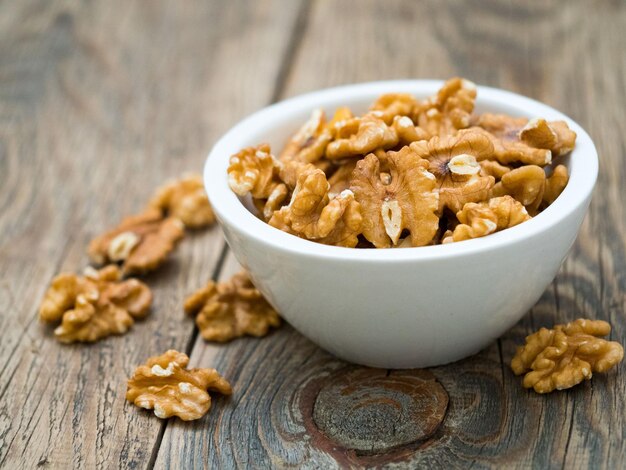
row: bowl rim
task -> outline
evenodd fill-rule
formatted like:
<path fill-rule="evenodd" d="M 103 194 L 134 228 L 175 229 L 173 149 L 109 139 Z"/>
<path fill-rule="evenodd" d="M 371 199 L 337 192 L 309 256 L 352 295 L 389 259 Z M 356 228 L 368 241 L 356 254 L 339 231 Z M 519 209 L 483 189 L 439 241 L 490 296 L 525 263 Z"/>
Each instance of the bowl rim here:
<path fill-rule="evenodd" d="M 541 117 L 552 120 L 564 120 L 577 135 L 576 147 L 571 153 L 570 174 L 568 185 L 557 199 L 541 213 L 526 222 L 488 236 L 454 243 L 395 249 L 359 249 L 326 245 L 294 236 L 269 225 L 250 212 L 228 185 L 226 170 L 230 156 L 246 145 L 239 144 L 242 136 L 259 129 L 269 130 L 278 123 L 285 124 L 287 116 L 313 110 L 318 107 L 337 107 L 350 100 L 365 99 L 373 100 L 380 94 L 392 92 L 405 92 L 420 95 L 432 95 L 440 88 L 444 80 L 392 80 L 360 83 L 323 89 L 296 96 L 265 107 L 243 119 L 222 136 L 209 153 L 204 166 L 204 182 L 207 193 L 220 223 L 227 226 L 232 225 L 260 244 L 282 251 L 310 257 L 361 262 L 410 262 L 467 256 L 498 248 L 505 248 L 538 235 L 542 232 L 556 227 L 588 200 L 593 190 L 598 174 L 598 159 L 596 149 L 590 137 L 582 127 L 566 115 L 543 103 L 515 93 L 491 87 L 478 86 L 477 105 L 488 107 L 503 103 L 519 110 L 520 114 Z"/>

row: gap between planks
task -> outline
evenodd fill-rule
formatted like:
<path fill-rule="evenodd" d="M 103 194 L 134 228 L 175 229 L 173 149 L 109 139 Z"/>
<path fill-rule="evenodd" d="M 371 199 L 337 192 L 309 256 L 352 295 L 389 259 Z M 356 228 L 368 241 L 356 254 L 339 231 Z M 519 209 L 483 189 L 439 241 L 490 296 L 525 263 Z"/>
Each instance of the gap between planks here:
<path fill-rule="evenodd" d="M 275 103 L 280 100 L 284 92 L 287 81 L 290 75 L 308 25 L 308 18 L 313 0 L 303 0 L 299 10 L 291 32 L 289 36 L 289 44 L 283 56 L 268 105 Z M 151 452 L 150 458 L 147 464 L 147 469 L 152 470 L 155 466 L 156 462 L 169 420 L 164 420 L 161 425 Z M 229 249 L 228 245 L 224 242 L 216 265 L 211 275 L 211 279 L 217 282 L 222 271 Z M 194 328 L 184 352 L 190 357 L 194 345 L 198 338 L 198 329 L 194 322 Z"/>

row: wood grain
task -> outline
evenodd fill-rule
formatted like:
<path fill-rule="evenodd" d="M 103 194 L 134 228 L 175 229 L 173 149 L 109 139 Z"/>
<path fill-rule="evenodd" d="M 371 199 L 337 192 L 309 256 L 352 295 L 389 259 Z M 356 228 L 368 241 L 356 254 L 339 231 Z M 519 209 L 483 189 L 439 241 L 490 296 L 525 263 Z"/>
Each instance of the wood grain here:
<path fill-rule="evenodd" d="M 281 97 L 339 84 L 390 78 L 444 78 L 459 74 L 477 82 L 522 93 L 557 107 L 581 123 L 596 141 L 602 162 L 598 189 L 579 238 L 556 280 L 529 314 L 499 341 L 472 358 L 432 370 L 451 398 L 444 423 L 427 442 L 366 456 L 333 442 L 311 426 L 311 409 L 306 392 L 343 370 L 347 365 L 323 352 L 286 326 L 264 340 L 242 339 L 223 347 L 197 340 L 191 358 L 221 368 L 238 386 L 232 401 L 214 410 L 204 423 L 169 423 L 155 464 L 158 468 L 178 467 L 184 462 L 209 467 L 286 467 L 323 468 L 388 466 L 442 468 L 506 466 L 512 468 L 618 468 L 625 455 L 624 379 L 621 369 L 565 392 L 543 397 L 524 390 L 508 365 L 517 345 L 534 329 L 583 316 L 608 319 L 614 326 L 613 338 L 624 338 L 625 273 L 625 196 L 618 183 L 624 179 L 624 124 L 617 118 L 622 112 L 625 63 L 619 56 L 625 41 L 619 32 L 626 16 L 626 7 L 618 2 L 604 2 L 597 9 L 582 1 L 563 3 L 529 2 L 504 4 L 495 1 L 437 2 L 314 1 L 311 8 Z M 229 258 L 226 265 L 235 270 Z"/>
<path fill-rule="evenodd" d="M 32 0 L 0 3 L 0 459 L 0 468 L 31 467 L 286 468 L 394 467 L 415 468 L 621 468 L 626 457 L 626 380 L 622 367 L 568 391 L 542 396 L 524 390 L 508 366 L 516 346 L 534 329 L 583 316 L 608 320 L 613 326 L 612 338 L 622 341 L 626 334 L 626 196 L 624 190 L 626 154 L 625 95 L 626 4 L 617 0 L 550 2 L 363 0 L 165 2 L 148 0 L 95 2 Z M 124 215 L 140 209 L 153 188 L 167 178 L 189 169 L 200 169 L 210 144 L 240 117 L 277 99 L 336 84 L 393 78 L 445 78 L 455 75 L 528 95 L 563 110 L 588 130 L 597 145 L 601 163 L 598 185 L 581 233 L 555 281 L 528 315 L 497 342 L 473 358 L 430 370 L 450 398 L 444 419 L 431 436 L 364 452 L 337 443 L 320 430 L 314 419 L 315 402 L 331 380 L 375 372 L 338 361 L 286 325 L 263 339 L 241 338 L 223 346 L 206 343 L 194 333 L 193 323 L 182 315 L 182 298 L 210 277 L 227 278 L 239 268 L 231 252 L 225 254 L 219 229 L 190 235 L 164 270 L 147 278 L 156 295 L 155 312 L 129 334 L 89 346 L 60 346 L 36 320 L 36 305 L 51 278 L 61 269 L 74 270 L 84 267 L 86 241 Z M 217 397 L 209 414 L 197 422 L 160 421 L 123 403 L 125 381 L 136 364 L 171 347 L 191 351 L 191 366 L 216 367 L 236 388 L 232 398 Z"/>
<path fill-rule="evenodd" d="M 0 3 L 0 302 L 2 338 L 0 347 L 0 467 L 25 469 L 45 464 L 55 468 L 144 467 L 153 459 L 164 424 L 124 402 L 125 380 L 146 357 L 173 347 L 185 351 L 193 337 L 194 324 L 183 316 L 182 298 L 197 286 L 198 279 L 213 275 L 223 250 L 223 239 L 218 228 L 190 235 L 164 269 L 146 279 L 156 294 L 153 312 L 147 320 L 136 324 L 129 334 L 92 345 L 63 346 L 53 339 L 51 329 L 39 326 L 36 315 L 37 304 L 52 277 L 60 270 L 82 270 L 87 261 L 84 251 L 90 238 L 128 214 L 141 209 L 153 190 L 166 179 L 189 170 L 200 171 L 208 150 L 217 137 L 242 117 L 271 100 L 298 11 L 298 4 L 286 8 L 280 1 L 246 2 L 208 2 L 189 4 L 165 1 L 50 2 L 30 1 Z"/>

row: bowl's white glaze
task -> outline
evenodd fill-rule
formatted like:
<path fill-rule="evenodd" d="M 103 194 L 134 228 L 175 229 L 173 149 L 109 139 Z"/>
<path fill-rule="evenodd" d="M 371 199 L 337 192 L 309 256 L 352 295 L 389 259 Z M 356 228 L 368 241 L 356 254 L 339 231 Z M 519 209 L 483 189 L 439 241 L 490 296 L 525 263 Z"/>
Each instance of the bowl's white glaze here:
<path fill-rule="evenodd" d="M 513 93 L 485 87 L 478 87 L 477 110 L 506 113 L 511 115 L 565 120 L 578 136 L 575 151 L 563 160 L 570 170 L 570 182 L 558 199 L 537 217 L 520 225 L 483 238 L 445 245 L 401 249 L 365 250 L 328 246 L 301 239 L 278 230 L 255 217 L 228 187 L 226 173 L 229 157 L 244 147 L 268 141 L 277 151 L 307 118 L 314 108 L 321 107 L 331 116 L 337 106 L 347 105 L 357 112 L 364 111 L 375 98 L 386 92 L 409 92 L 421 98 L 434 94 L 443 82 L 427 80 L 407 80 L 356 84 L 309 93 L 265 108 L 237 124 L 215 145 L 206 162 L 204 176 L 207 191 L 228 243 L 241 264 L 249 270 L 256 285 L 288 322 L 304 335 L 325 349 L 346 360 L 370 366 L 389 368 L 407 368 L 433 366 L 457 360 L 477 352 L 510 328 L 536 302 L 555 275 L 575 239 L 589 203 L 598 172 L 597 152 L 589 136 L 579 125 L 553 108 Z"/>

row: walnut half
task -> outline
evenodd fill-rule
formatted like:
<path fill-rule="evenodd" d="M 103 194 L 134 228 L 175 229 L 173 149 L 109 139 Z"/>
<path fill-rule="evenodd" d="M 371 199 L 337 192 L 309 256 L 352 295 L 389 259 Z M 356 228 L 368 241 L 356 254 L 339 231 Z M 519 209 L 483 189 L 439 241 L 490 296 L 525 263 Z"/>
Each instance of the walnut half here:
<path fill-rule="evenodd" d="M 54 333 L 58 340 L 63 343 L 82 342 L 94 342 L 110 335 L 125 333 L 133 324 L 135 320 L 147 316 L 152 300 L 152 294 L 146 285 L 135 279 L 120 281 L 121 275 L 118 266 L 110 265 L 98 271 L 88 267 L 84 276 L 66 273 L 54 278 L 40 306 L 39 316 L 42 321 L 53 323 L 61 321 Z"/>
<path fill-rule="evenodd" d="M 206 369 L 202 368 L 186 369 L 189 359 L 187 355 L 174 350 L 170 350 L 161 355 L 149 358 L 145 364 L 138 367 L 133 375 L 128 381 L 126 399 L 137 406 L 146 409 L 153 409 L 156 416 L 163 419 L 176 416 L 185 421 L 195 420 L 200 418 L 208 412 L 211 404 L 211 398 L 208 391 L 213 391 L 226 395 L 232 394 L 232 389 L 229 383 L 214 369 Z"/>
<path fill-rule="evenodd" d="M 527 212 L 523 205 L 510 196 L 506 195 L 505 196 L 493 198 L 486 202 L 474 203 L 468 203 L 464 205 L 463 209 L 456 214 L 460 223 L 453 230 L 445 233 L 442 243 L 456 242 L 471 239 L 482 237 L 501 230 L 515 226 L 531 218 Z"/>
<path fill-rule="evenodd" d="M 557 325 L 552 329 L 542 328 L 535 333 L 526 337 L 526 344 L 518 348 L 510 366 L 516 375 L 526 374 L 522 383 L 525 388 L 532 388 L 539 393 L 543 393 L 570 388 L 585 380 L 591 379 L 593 372 L 605 372 L 623 360 L 624 352 L 622 345 L 614 341 L 608 341 L 600 338 L 609 334 L 611 329 L 606 321 L 579 319 L 564 325 Z"/>
<path fill-rule="evenodd" d="M 169 216 L 179 218 L 187 228 L 197 229 L 209 226 L 215 222 L 215 216 L 205 191 L 201 175 L 197 174 L 185 174 L 180 179 L 174 180 L 168 182 L 157 190 L 149 203 L 149 208 L 155 208 L 161 211 L 163 217 Z"/>
<path fill-rule="evenodd" d="M 385 248 L 397 245 L 404 229 L 410 231 L 410 239 L 413 246 L 422 246 L 430 243 L 438 229 L 439 218 L 437 214 L 439 206 L 439 198 L 435 176 L 428 171 L 429 162 L 423 159 L 406 145 L 398 152 L 389 151 L 384 156 L 384 161 L 372 153 L 358 162 L 353 174 L 351 189 L 362 208 L 364 237 L 378 248 Z M 381 163 L 385 165 L 387 171 L 381 170 Z"/>
<path fill-rule="evenodd" d="M 99 265 L 112 262 L 117 263 L 122 263 L 122 270 L 124 274 L 141 274 L 155 269 L 162 264 L 184 235 L 184 225 L 178 218 L 172 217 L 163 218 L 160 209 L 151 208 L 141 214 L 127 217 L 115 228 L 93 239 L 90 243 L 88 249 L 88 255 L 93 262 Z"/>
<path fill-rule="evenodd" d="M 186 314 L 196 315 L 196 322 L 201 334 L 206 341 L 226 342 L 238 337 L 248 335 L 260 337 L 266 335 L 272 327 L 280 327 L 280 318 L 277 313 L 254 286 L 246 272 L 241 272 L 232 277 L 229 281 L 217 283 L 210 281 L 203 287 L 188 297 L 185 302 L 184 307 Z"/>

